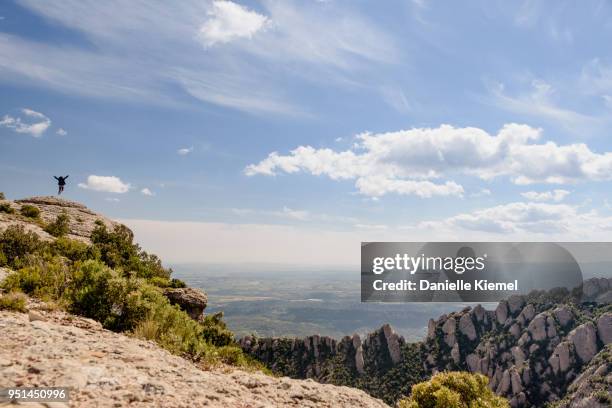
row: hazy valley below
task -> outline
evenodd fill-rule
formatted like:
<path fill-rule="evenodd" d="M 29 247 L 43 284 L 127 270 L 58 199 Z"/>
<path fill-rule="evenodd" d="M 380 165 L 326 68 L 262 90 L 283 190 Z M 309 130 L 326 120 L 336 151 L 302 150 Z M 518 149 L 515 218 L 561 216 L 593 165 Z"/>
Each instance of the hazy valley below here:
<path fill-rule="evenodd" d="M 222 311 L 228 324 L 238 337 L 251 334 L 260 336 L 301 337 L 316 334 L 338 338 L 355 333 L 366 334 L 388 323 L 409 341 L 422 340 L 426 333 L 427 323 L 430 318 L 461 309 L 467 305 L 463 303 L 361 303 L 359 272 L 347 270 L 281 270 L 277 268 L 244 268 L 202 264 L 172 265 L 174 272 L 173 276 L 183 280 L 190 286 L 203 288 L 209 296 L 207 313 Z"/>

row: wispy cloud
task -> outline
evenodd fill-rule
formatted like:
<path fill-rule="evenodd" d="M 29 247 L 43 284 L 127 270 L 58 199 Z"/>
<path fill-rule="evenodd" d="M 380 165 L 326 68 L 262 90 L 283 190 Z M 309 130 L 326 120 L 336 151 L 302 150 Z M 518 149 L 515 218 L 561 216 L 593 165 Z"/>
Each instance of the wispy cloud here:
<path fill-rule="evenodd" d="M 187 155 L 193 152 L 194 150 L 193 146 L 190 147 L 182 148 L 181 148 L 177 150 L 177 153 L 180 155 Z"/>
<path fill-rule="evenodd" d="M 86 183 L 80 183 L 77 185 L 81 188 L 101 192 L 118 193 L 120 194 L 128 192 L 131 187 L 132 186 L 128 183 L 123 182 L 120 178 L 113 176 L 107 176 L 89 175 Z"/>
<path fill-rule="evenodd" d="M 56 134 L 62 136 L 66 136 L 68 133 L 65 129 L 61 128 L 59 128 L 56 132 Z"/>
<path fill-rule="evenodd" d="M 504 83 L 490 83 L 488 87 L 490 94 L 489 101 L 500 108 L 512 112 L 531 117 L 543 118 L 560 124 L 568 130 L 584 133 L 586 127 L 592 127 L 601 122 L 600 118 L 572 110 L 567 108 L 561 107 L 555 99 L 555 88 L 550 84 L 545 81 L 538 79 L 533 79 L 530 84 L 530 88 L 525 92 L 510 95 L 507 91 Z"/>
<path fill-rule="evenodd" d="M 28 108 L 21 109 L 21 111 L 24 116 L 23 118 L 18 116 L 16 117 L 9 115 L 5 115 L 0 121 L 0 127 L 4 127 L 12 130 L 17 133 L 27 134 L 36 137 L 41 137 L 51 125 L 51 120 L 46 115 Z"/>
<path fill-rule="evenodd" d="M 156 195 L 148 188 L 144 188 L 140 190 L 141 194 L 145 195 L 150 197 Z"/>
<path fill-rule="evenodd" d="M 564 200 L 570 193 L 570 191 L 561 189 L 557 189 L 550 191 L 538 192 L 534 191 L 524 192 L 520 194 L 529 200 L 538 202 L 547 201 L 560 202 Z"/>
<path fill-rule="evenodd" d="M 318 81 L 323 77 L 332 82 L 355 81 L 358 77 L 352 73 L 373 64 L 387 64 L 396 62 L 398 53 L 393 40 L 364 16 L 331 4 L 306 6 L 294 1 L 264 1 L 257 12 L 235 2 L 188 0 L 175 7 L 163 2 L 155 5 L 129 1 L 118 1 L 111 7 L 106 3 L 90 0 L 45 1 L 22 0 L 22 5 L 53 22 L 80 32 L 94 46 L 84 48 L 35 42 L 13 35 L 0 33 L 0 80 L 6 82 L 34 83 L 72 94 L 163 104 L 191 104 L 198 101 L 260 115 L 276 114 L 309 116 L 310 109 L 304 106 L 298 97 L 287 92 L 286 80 Z"/>

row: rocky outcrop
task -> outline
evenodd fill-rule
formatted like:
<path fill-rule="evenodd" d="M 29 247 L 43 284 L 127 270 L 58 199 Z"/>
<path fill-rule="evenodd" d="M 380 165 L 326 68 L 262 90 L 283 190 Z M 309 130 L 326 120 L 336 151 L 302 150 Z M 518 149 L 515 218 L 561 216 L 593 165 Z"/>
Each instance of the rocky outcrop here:
<path fill-rule="evenodd" d="M 35 313 L 41 318 L 30 319 L 27 314 L 0 312 L 0 387 L 24 387 L 63 386 L 70 387 L 70 406 L 79 407 L 219 407 L 344 407 L 383 408 L 389 406 L 357 389 L 321 384 L 311 380 L 297 380 L 241 371 L 227 366 L 205 371 L 188 360 L 171 354 L 152 343 L 104 330 L 94 321 L 58 312 L 47 312 L 40 310 Z M 48 406 L 69 406 L 61 403 L 54 403 Z M 42 406 L 35 403 L 25 404 L 34 407 Z"/>
<path fill-rule="evenodd" d="M 606 305 L 588 300 L 583 304 L 568 293 L 560 296 L 552 290 L 550 294 L 538 292 L 528 296 L 513 296 L 499 303 L 495 310 L 489 311 L 479 305 L 430 320 L 427 327 L 427 336 L 421 344 L 420 361 L 427 376 L 441 371 L 460 370 L 481 373 L 489 377 L 491 390 L 509 399 L 512 407 L 540 407 L 549 402 L 562 399 L 569 387 L 581 374 L 605 344 L 610 344 L 612 312 L 606 312 Z M 400 372 L 407 362 L 402 354 L 396 352 L 406 346 L 404 339 L 394 334 L 390 326 L 386 325 L 362 340 L 356 335 L 337 342 L 333 339 L 314 336 L 303 339 L 267 339 L 245 338 L 241 343 L 244 350 L 279 373 L 300 378 L 313 378 L 322 382 L 330 381 L 330 372 L 337 371 L 339 364 L 348 376 L 347 384 L 359 384 L 367 377 Z M 586 280 L 587 299 L 606 297 L 606 284 L 600 279 L 594 284 Z M 408 376 L 395 379 L 399 383 L 409 383 L 414 380 Z"/>
<path fill-rule="evenodd" d="M 369 370 L 377 372 L 385 372 L 401 361 L 401 350 L 405 342 L 404 338 L 395 333 L 390 325 L 385 325 L 378 330 L 370 334 L 362 340 L 360 335 L 346 336 L 339 341 L 326 336 L 315 335 L 300 339 L 294 338 L 260 338 L 249 336 L 240 339 L 239 343 L 245 352 L 259 360 L 278 373 L 298 378 L 312 378 L 320 381 L 324 381 L 338 368 L 333 365 L 341 362 L 346 370 L 354 376 L 358 376 L 366 373 L 366 362 Z"/>
<path fill-rule="evenodd" d="M 532 297 L 514 296 L 499 303 L 495 311 L 484 311 L 479 307 L 445 315 L 428 323 L 428 335 L 423 345 L 424 353 L 423 365 L 428 373 L 446 370 L 468 370 L 489 376 L 491 389 L 509 399 L 513 407 L 542 406 L 548 402 L 558 400 L 564 396 L 568 388 L 605 344 L 609 344 L 612 336 L 612 312 L 605 312 L 607 303 L 597 305 L 592 299 L 602 299 L 610 289 L 606 284 L 607 279 L 595 279 L 594 283 L 589 280 L 584 283 L 586 303 L 574 302 L 568 293 L 567 303 L 557 304 L 559 297 L 538 293 Z"/>
<path fill-rule="evenodd" d="M 593 278 L 584 282 L 582 289 L 582 302 L 593 302 L 603 304 L 608 304 L 612 302 L 612 278 Z"/>
<path fill-rule="evenodd" d="M 163 293 L 169 300 L 171 304 L 176 304 L 190 316 L 193 320 L 200 320 L 203 316 L 203 312 L 207 305 L 208 299 L 206 293 L 200 289 L 186 287 L 188 288 L 171 288 L 165 289 Z"/>
<path fill-rule="evenodd" d="M 75 239 L 89 243 L 91 232 L 97 227 L 96 222 L 102 222 L 108 229 L 112 230 L 118 223 L 109 219 L 108 218 L 89 209 L 82 204 L 72 201 L 50 196 L 45 196 L 41 197 L 32 197 L 14 201 L 6 200 L 1 200 L 0 202 L 10 205 L 13 209 L 15 213 L 11 214 L 4 212 L 0 212 L 0 231 L 5 229 L 8 225 L 22 225 L 26 230 L 34 232 L 44 239 L 49 240 L 53 238 L 47 233 L 43 229 L 44 224 L 50 223 L 55 221 L 58 215 L 63 214 L 68 215 L 69 231 L 68 238 Z M 40 211 L 40 222 L 35 222 L 20 215 L 20 208 L 25 205 L 31 205 L 37 207 Z"/>
<path fill-rule="evenodd" d="M 568 388 L 568 393 L 554 408 L 607 408 L 612 406 L 612 346 L 608 345 L 607 347 L 600 351 L 584 369 L 580 375 L 574 380 Z"/>

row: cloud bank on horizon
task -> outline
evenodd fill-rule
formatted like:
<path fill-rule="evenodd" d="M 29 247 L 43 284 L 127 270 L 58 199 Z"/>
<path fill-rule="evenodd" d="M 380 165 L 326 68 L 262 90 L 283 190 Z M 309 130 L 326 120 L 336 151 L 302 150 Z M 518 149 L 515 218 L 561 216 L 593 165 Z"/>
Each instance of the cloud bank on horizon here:
<path fill-rule="evenodd" d="M 364 3 L 338 0 L 322 2 L 185 0 L 178 4 L 82 0 L 10 0 L 0 5 L 0 158 L 3 190 L 29 196 L 32 188 L 45 192 L 50 174 L 72 174 L 66 193 L 133 223 L 161 254 L 171 259 L 204 257 L 202 249 L 168 242 L 181 236 L 218 236 L 207 259 L 229 260 L 221 246 L 256 239 L 261 253 L 272 259 L 274 246 L 320 248 L 320 262 L 332 262 L 335 255 L 362 240 L 489 239 L 603 239 L 610 232 L 612 211 L 607 201 L 612 180 L 612 145 L 608 134 L 612 120 L 612 53 L 610 49 L 612 4 L 602 1 L 586 5 L 569 2 L 477 2 L 451 5 L 434 2 Z M 254 252 L 242 260 L 261 260 Z"/>

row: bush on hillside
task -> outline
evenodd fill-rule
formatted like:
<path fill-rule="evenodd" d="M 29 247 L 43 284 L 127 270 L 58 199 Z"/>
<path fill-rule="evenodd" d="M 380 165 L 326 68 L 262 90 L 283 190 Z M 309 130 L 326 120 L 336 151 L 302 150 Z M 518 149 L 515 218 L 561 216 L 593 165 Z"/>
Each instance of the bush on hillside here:
<path fill-rule="evenodd" d="M 26 204 L 21 207 L 20 212 L 23 216 L 30 218 L 38 218 L 40 214 L 40 210 L 36 207 L 35 206 Z"/>
<path fill-rule="evenodd" d="M 4 230 L 0 235 L 0 252 L 4 254 L 5 260 L 4 264 L 9 266 L 14 269 L 20 268 L 23 264 L 27 256 L 39 253 L 44 250 L 46 243 L 40 240 L 37 234 L 30 232 L 26 232 L 23 226 L 11 225 Z"/>
<path fill-rule="evenodd" d="M 201 324 L 203 328 L 202 335 L 206 341 L 218 347 L 229 346 L 235 342 L 233 333 L 227 327 L 226 323 L 222 320 L 223 316 L 222 311 L 211 315 L 206 315 L 202 321 Z"/>
<path fill-rule="evenodd" d="M 416 384 L 412 387 L 412 392 L 410 397 L 399 401 L 398 408 L 436 408 L 440 407 L 451 408 L 509 408 L 509 404 L 507 400 L 494 394 L 488 387 L 488 378 L 480 374 L 472 374 L 465 372 L 445 372 L 434 375 L 429 381 Z"/>
<path fill-rule="evenodd" d="M 12 214 L 15 212 L 14 210 L 9 203 L 0 203 L 0 212 L 6 213 L 8 214 Z"/>
<path fill-rule="evenodd" d="M 93 244 L 100 252 L 102 261 L 111 268 L 119 269 L 127 273 L 134 273 L 139 277 L 149 279 L 156 276 L 169 279 L 172 271 L 163 267 L 159 258 L 155 255 L 149 254 L 145 251 L 141 249 L 139 245 L 133 243 L 133 233 L 126 227 L 122 225 L 116 226 L 113 231 L 109 231 L 103 223 L 99 222 L 97 226 L 91 234 L 91 240 Z"/>
<path fill-rule="evenodd" d="M 6 198 L 5 199 L 5 194 L 2 192 L 0 192 L 0 200 L 5 200 Z"/>
<path fill-rule="evenodd" d="M 8 264 L 14 271 L 1 283 L 4 289 L 10 291 L 21 291 L 57 305 L 71 312 L 97 320 L 107 329 L 132 333 L 136 336 L 153 340 L 170 351 L 199 361 L 204 364 L 211 365 L 222 363 L 260 370 L 263 366 L 245 355 L 234 342 L 234 336 L 222 320 L 222 314 L 207 316 L 200 322 L 193 321 L 187 313 L 172 305 L 162 292 L 161 287 L 186 287 L 185 283 L 177 279 L 170 279 L 171 270 L 163 268 L 158 258 L 143 251 L 133 241 L 132 233 L 125 227 L 119 227 L 110 233 L 100 222 L 92 235 L 93 246 L 61 236 L 51 243 L 39 239 L 37 235 L 27 231 L 21 226 L 9 226 L 4 232 L 0 232 L 0 265 Z"/>
<path fill-rule="evenodd" d="M 26 302 L 26 296 L 22 293 L 16 292 L 13 292 L 0 296 L 0 310 L 5 310 L 23 313 L 27 311 Z"/>
<path fill-rule="evenodd" d="M 18 290 L 42 299 L 55 301 L 61 299 L 68 288 L 71 280 L 72 273 L 69 266 L 64 261 L 61 257 L 54 257 L 44 260 L 42 258 L 34 256 L 29 259 L 28 266 L 19 269 L 7 277 L 2 284 L 3 288 L 10 290 Z"/>
<path fill-rule="evenodd" d="M 68 234 L 69 230 L 69 217 L 66 213 L 62 213 L 57 216 L 55 221 L 45 226 L 44 231 L 55 237 L 60 237 Z"/>
<path fill-rule="evenodd" d="M 50 246 L 51 252 L 56 255 L 62 256 L 73 262 L 91 260 L 100 260 L 100 252 L 94 247 L 80 241 L 71 239 L 64 237 L 58 237 Z"/>

